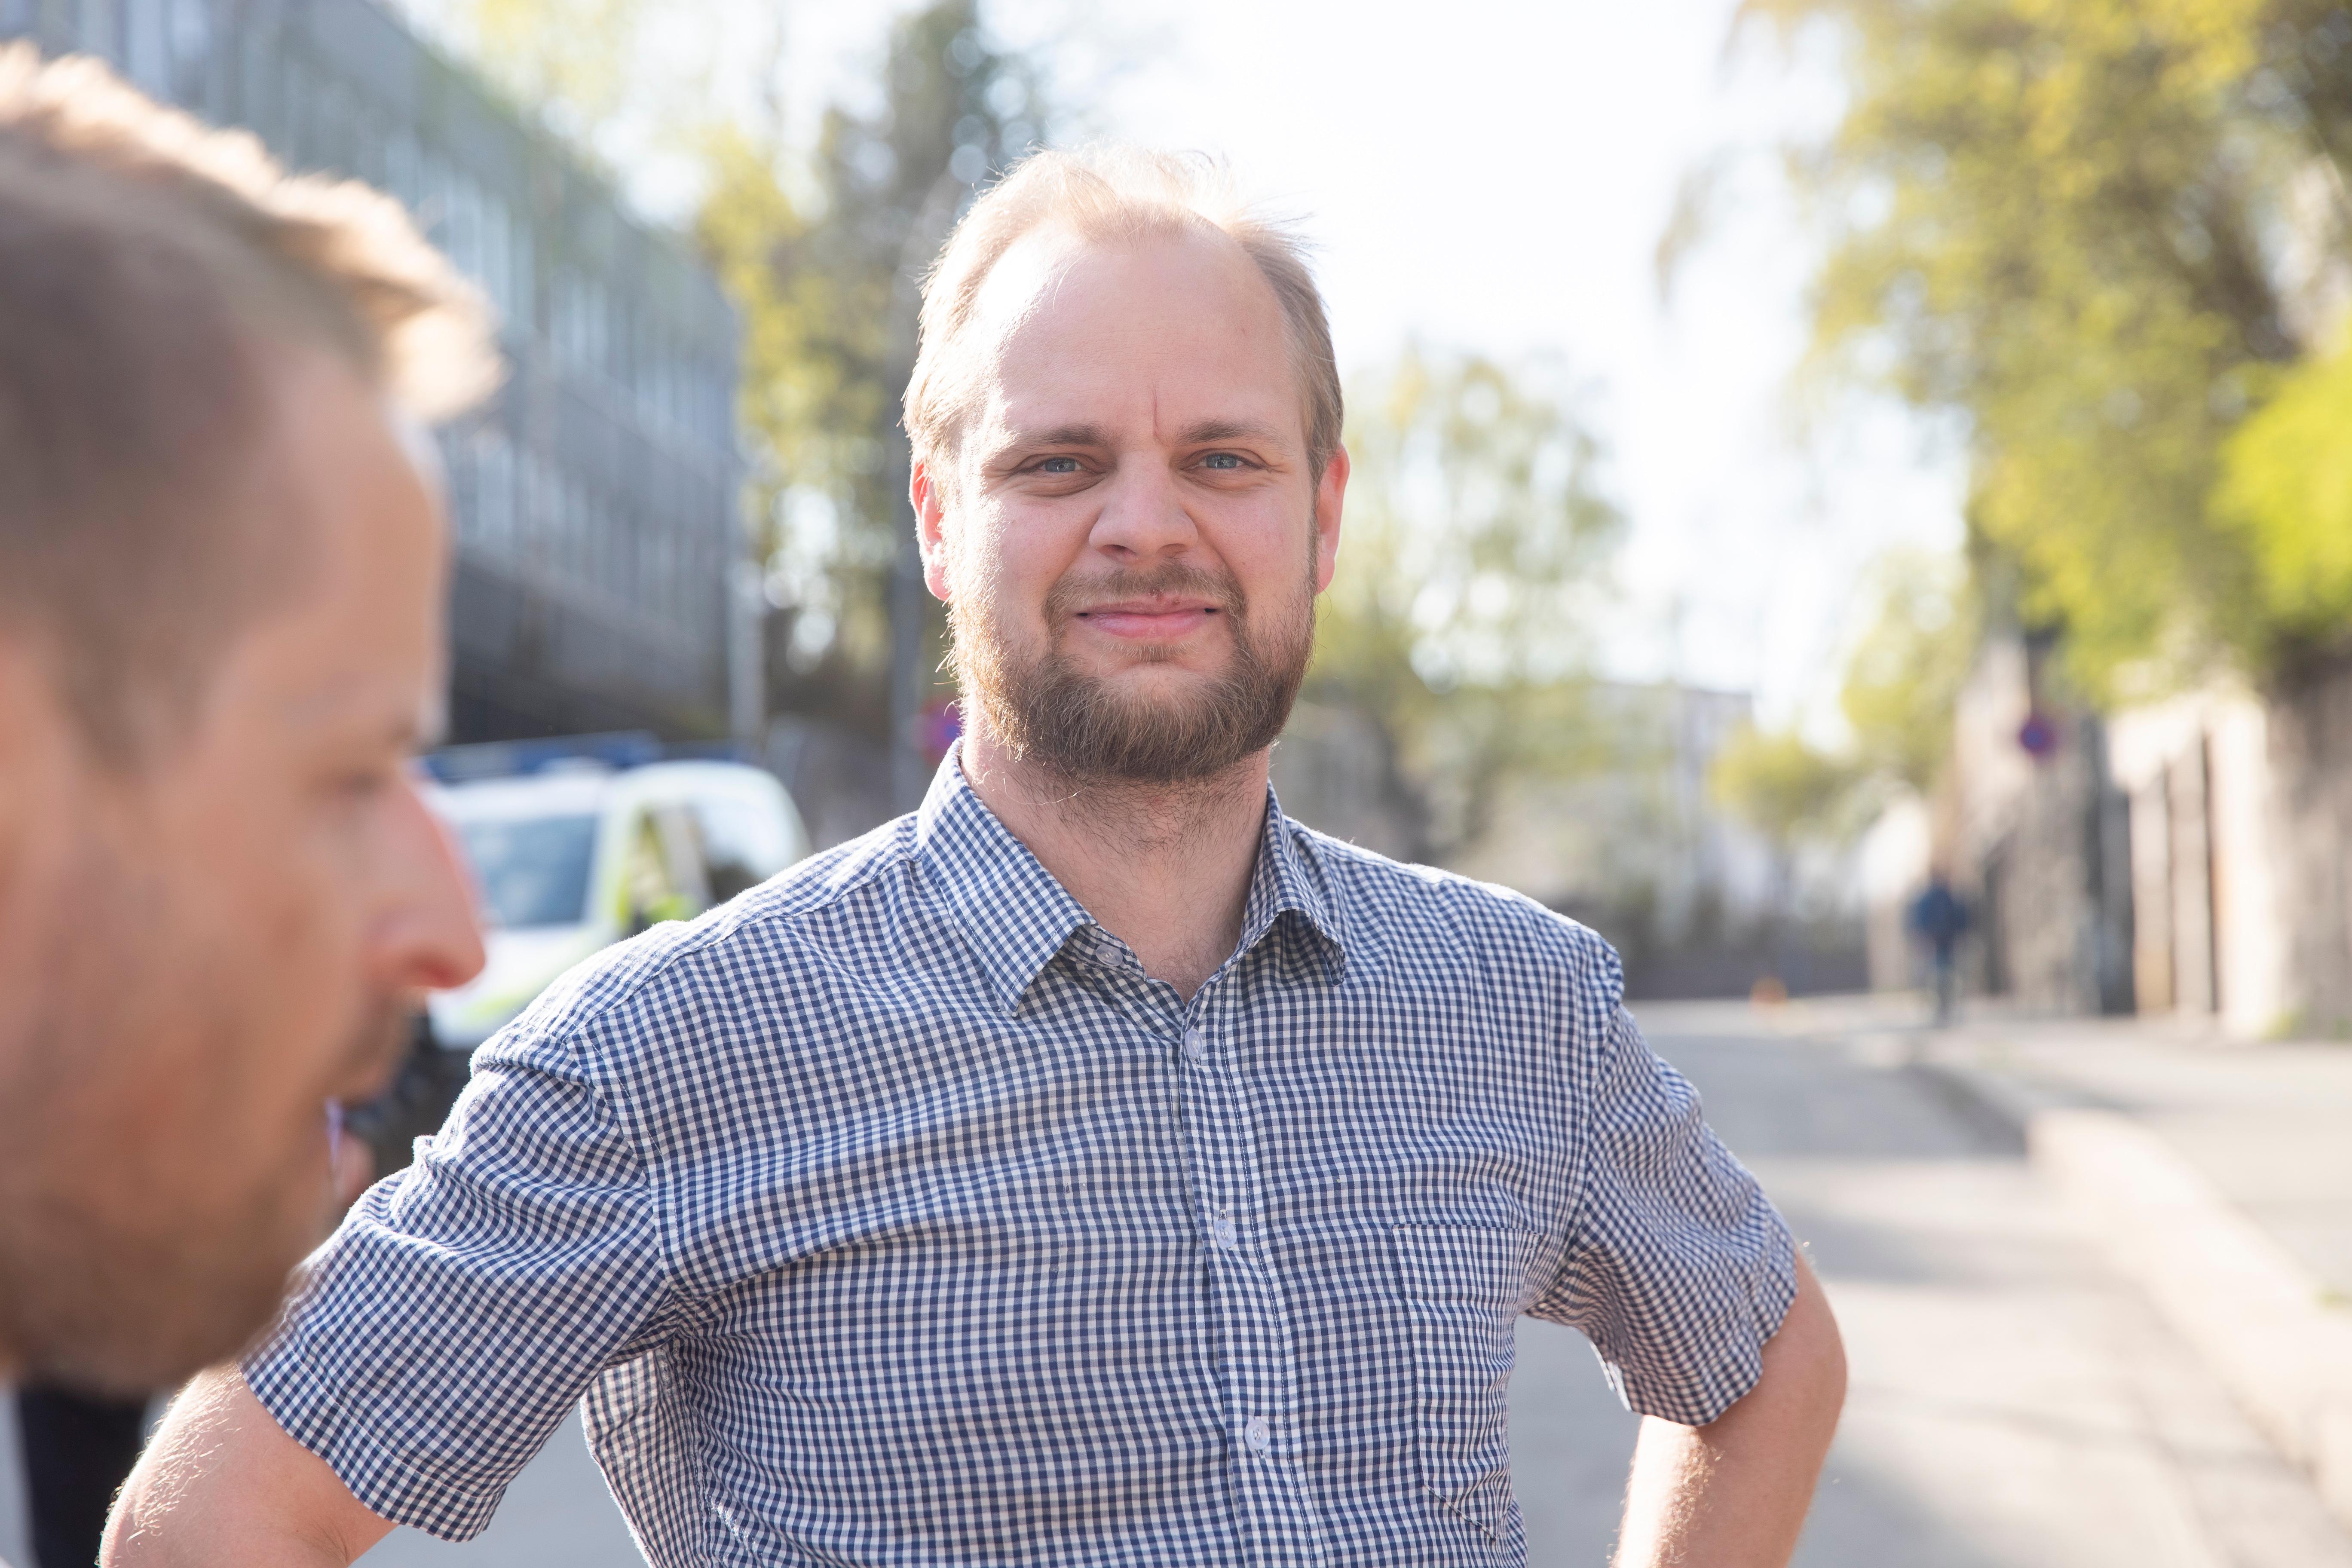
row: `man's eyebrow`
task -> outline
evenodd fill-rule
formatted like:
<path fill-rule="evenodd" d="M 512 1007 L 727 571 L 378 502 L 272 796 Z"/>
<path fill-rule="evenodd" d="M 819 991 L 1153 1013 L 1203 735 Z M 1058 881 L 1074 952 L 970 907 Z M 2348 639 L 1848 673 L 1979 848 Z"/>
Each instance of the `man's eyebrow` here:
<path fill-rule="evenodd" d="M 1112 444 L 1109 433 L 1105 426 L 1086 422 L 1055 426 L 1036 432 L 1014 432 L 1003 447 L 1004 450 L 1027 449 L 1044 447 L 1107 447 Z"/>
<path fill-rule="evenodd" d="M 1273 426 L 1252 421 L 1227 419 L 1212 419 L 1195 423 L 1182 431 L 1178 445 L 1193 446 L 1236 440 L 1280 443 L 1283 434 Z"/>

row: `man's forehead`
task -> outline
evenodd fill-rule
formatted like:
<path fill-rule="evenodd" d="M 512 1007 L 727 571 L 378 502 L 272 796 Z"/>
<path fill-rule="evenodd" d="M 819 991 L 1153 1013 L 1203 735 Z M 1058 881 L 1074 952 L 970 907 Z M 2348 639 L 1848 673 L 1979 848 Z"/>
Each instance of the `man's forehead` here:
<path fill-rule="evenodd" d="M 431 435 L 347 368 L 319 355 L 285 361 L 277 382 L 278 416 L 260 459 L 304 568 L 287 594 L 254 619 L 240 640 L 236 663 L 252 696 L 292 731 L 404 731 L 422 738 L 437 723 L 440 611 L 446 533 L 439 459 Z"/>
<path fill-rule="evenodd" d="M 984 287 L 971 327 L 979 423 L 996 436 L 1034 438 L 1044 432 L 1149 409 L 1154 425 L 1181 426 L 1208 424 L 1286 426 L 1298 418 L 1297 381 L 1279 302 L 1246 253 L 1223 235 L 1181 233 L 1104 241 L 1051 230 L 1034 232 L 1007 251 Z M 1106 395 L 1138 407 L 1104 407 Z"/>
<path fill-rule="evenodd" d="M 1213 310 L 1218 320 L 1232 328 L 1281 325 L 1280 305 L 1270 286 L 1238 242 L 1216 230 L 1182 230 L 1097 239 L 1055 224 L 1032 230 L 1008 248 L 983 281 L 968 330 L 978 342 L 999 353 L 1020 340 L 1051 332 L 1055 326 L 1083 318 L 1118 318 L 1178 302 Z"/>

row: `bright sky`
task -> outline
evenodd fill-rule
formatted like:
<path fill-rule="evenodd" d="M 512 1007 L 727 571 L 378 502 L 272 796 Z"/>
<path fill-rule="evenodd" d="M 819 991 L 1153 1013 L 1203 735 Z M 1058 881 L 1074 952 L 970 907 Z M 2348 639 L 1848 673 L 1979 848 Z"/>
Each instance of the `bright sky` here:
<path fill-rule="evenodd" d="M 1956 471 L 1897 411 L 1852 407 L 1800 444 L 1787 384 L 1804 346 L 1803 288 L 1812 257 L 1768 150 L 1783 138 L 1833 123 L 1840 89 L 1822 58 L 1792 62 L 1763 39 L 1726 63 L 1733 0 L 1466 0 L 1316 4 L 1307 0 L 1123 0 L 1114 23 L 1076 0 L 997 0 L 985 15 L 1007 41 L 1052 53 L 1095 131 L 1225 153 L 1251 184 L 1308 219 L 1345 372 L 1379 364 L 1410 339 L 1511 358 L 1558 353 L 1591 388 L 1585 412 L 1612 450 L 1611 488 L 1633 521 L 1621 571 L 1622 613 L 1601 638 L 1610 672 L 1755 690 L 1769 720 L 1801 715 L 1827 733 L 1841 648 L 1853 632 L 1860 573 L 1890 545 L 1954 545 L 1959 537 Z M 784 13 L 791 106 L 807 116 L 830 99 L 866 96 L 895 0 L 800 0 Z M 1748 148 L 1711 239 L 1682 270 L 1670 308 L 1660 303 L 1653 258 L 1684 172 L 1727 147 Z"/>

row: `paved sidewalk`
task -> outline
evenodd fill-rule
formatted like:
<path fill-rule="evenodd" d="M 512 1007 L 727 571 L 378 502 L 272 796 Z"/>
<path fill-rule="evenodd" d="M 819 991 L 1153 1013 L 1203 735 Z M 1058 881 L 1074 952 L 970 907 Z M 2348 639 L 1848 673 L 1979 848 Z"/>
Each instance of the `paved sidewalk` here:
<path fill-rule="evenodd" d="M 2053 1101 L 2124 1112 L 2162 1137 L 2232 1204 L 2285 1247 L 2339 1305 L 2352 1306 L 2352 1045 L 2328 1042 L 2241 1043 L 2199 1034 L 2168 1020 L 2032 1021 L 1990 1016 L 1965 1023 L 1940 1039 L 1929 1037 L 1927 1060 L 1949 1059 L 2003 1076 Z"/>
<path fill-rule="evenodd" d="M 1906 998 L 1849 998 L 1788 1005 L 1773 1022 L 1778 1032 L 1844 1039 L 1855 1054 L 1916 1071 L 1960 1110 L 2023 1141 L 2040 1174 L 2064 1199 L 2092 1241 L 2146 1292 L 2161 1316 L 2197 1350 L 2274 1445 L 2309 1473 L 2336 1516 L 2352 1525 L 2352 1046 L 2326 1042 L 2234 1043 L 2178 1019 L 2036 1019 L 1982 1005 L 1951 1029 L 1927 1027 L 1923 1005 Z"/>

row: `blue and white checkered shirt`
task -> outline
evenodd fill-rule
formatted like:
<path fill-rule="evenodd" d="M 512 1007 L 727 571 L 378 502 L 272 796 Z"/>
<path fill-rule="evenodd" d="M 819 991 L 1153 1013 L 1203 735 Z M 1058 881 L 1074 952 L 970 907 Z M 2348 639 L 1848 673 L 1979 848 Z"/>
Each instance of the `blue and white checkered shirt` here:
<path fill-rule="evenodd" d="M 665 925 L 581 967 L 479 1053 L 467 1094 L 415 1167 L 373 1189 L 314 1262 L 296 1306 L 245 1373 L 262 1403 L 379 1515 L 454 1539 L 480 1531 L 512 1479 L 583 1394 L 591 1445 L 654 1564 L 1498 1564 L 1524 1557 L 1507 1474 L 1506 1398 L 1516 1318 L 1527 1312 L 1581 1329 L 1634 1409 L 1704 1424 L 1748 1391 L 1794 1290 L 1792 1247 L 1777 1213 L 1703 1123 L 1693 1090 L 1647 1049 L 1622 1006 L 1618 960 L 1592 933 L 1508 892 L 1390 861 L 1307 831 L 1270 805 L 1238 948 L 1189 1002 L 1147 974 L 980 803 L 950 759 L 919 813 L 810 861 L 693 923 Z"/>

